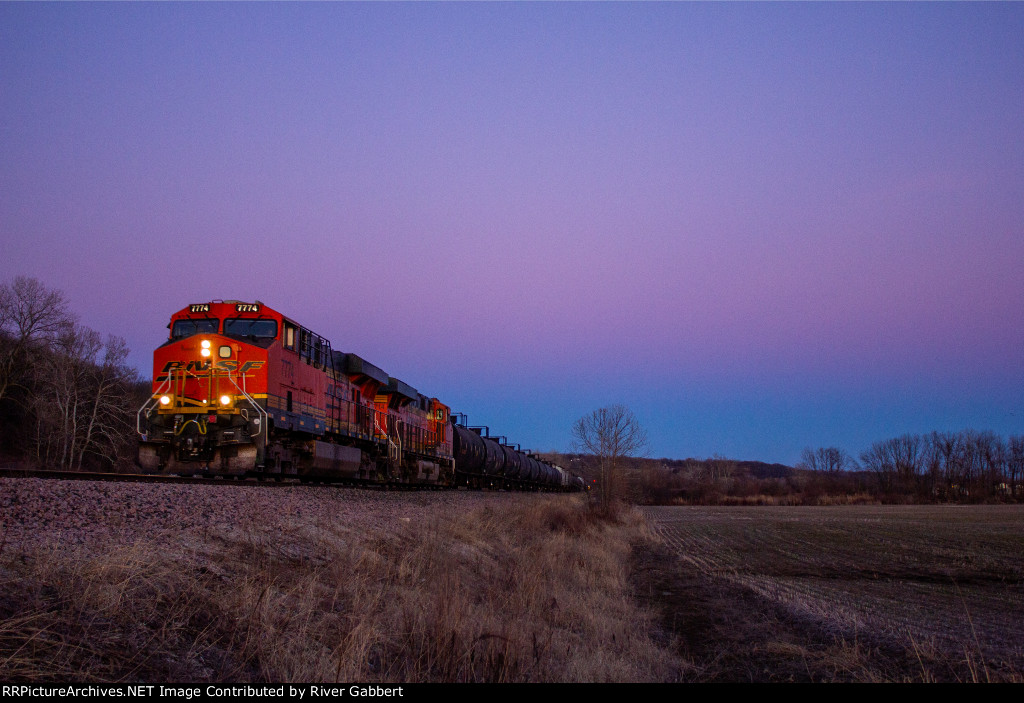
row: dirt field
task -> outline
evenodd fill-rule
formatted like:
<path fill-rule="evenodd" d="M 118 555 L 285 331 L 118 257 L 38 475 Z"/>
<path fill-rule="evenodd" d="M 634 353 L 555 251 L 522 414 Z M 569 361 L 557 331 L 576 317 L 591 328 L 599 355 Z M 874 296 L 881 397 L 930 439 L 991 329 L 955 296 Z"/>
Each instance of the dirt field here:
<path fill-rule="evenodd" d="M 666 635 L 676 637 L 680 655 L 694 666 L 686 677 L 693 680 L 768 681 L 791 680 L 1024 680 L 1024 508 L 1008 506 L 950 506 L 928 507 L 851 506 L 773 508 L 650 507 L 642 508 L 664 545 L 638 555 L 636 566 L 637 589 L 647 604 L 659 610 Z"/>

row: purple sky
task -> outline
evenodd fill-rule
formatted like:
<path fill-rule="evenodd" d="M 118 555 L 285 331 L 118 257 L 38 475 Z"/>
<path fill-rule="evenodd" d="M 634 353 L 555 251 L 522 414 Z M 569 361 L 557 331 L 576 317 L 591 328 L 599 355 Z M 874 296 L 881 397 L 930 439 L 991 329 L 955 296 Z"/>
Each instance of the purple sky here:
<path fill-rule="evenodd" d="M 533 4 L 63 4 L 1 3 L 0 19 L 0 281 L 27 274 L 66 292 L 85 325 L 127 338 L 135 365 L 145 370 L 173 310 L 213 298 L 259 299 L 321 334 L 528 448 L 568 450 L 572 421 L 603 404 L 627 403 L 650 431 L 652 457 L 723 456 L 795 463 L 803 447 L 837 445 L 856 455 L 873 442 L 906 432 L 974 428 L 1017 435 L 1024 423 L 1024 4 L 537 3 Z"/>

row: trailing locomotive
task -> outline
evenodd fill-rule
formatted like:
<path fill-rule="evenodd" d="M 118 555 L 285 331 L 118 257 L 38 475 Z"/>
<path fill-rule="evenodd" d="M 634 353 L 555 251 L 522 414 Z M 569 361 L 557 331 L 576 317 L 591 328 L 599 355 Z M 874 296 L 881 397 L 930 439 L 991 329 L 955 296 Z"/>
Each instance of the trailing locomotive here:
<path fill-rule="evenodd" d="M 234 476 L 248 475 L 375 483 L 550 490 L 582 490 L 583 480 L 489 434 L 488 428 L 469 428 L 454 421 L 450 408 L 356 355 L 333 350 L 329 341 L 262 303 L 218 300 L 189 306 L 171 315 L 169 340 L 154 351 L 153 395 L 138 412 L 139 465 L 148 472 Z"/>

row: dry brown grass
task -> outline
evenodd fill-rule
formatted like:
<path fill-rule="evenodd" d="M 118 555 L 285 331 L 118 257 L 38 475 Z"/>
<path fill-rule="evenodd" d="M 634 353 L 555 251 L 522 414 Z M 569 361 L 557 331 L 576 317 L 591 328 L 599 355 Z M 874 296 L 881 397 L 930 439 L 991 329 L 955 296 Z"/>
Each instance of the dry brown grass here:
<path fill-rule="evenodd" d="M 634 513 L 625 513 L 618 522 L 597 521 L 578 497 L 509 496 L 505 500 L 423 520 L 400 519 L 386 528 L 356 532 L 341 524 L 294 522 L 287 529 L 259 514 L 232 526 L 212 526 L 186 538 L 179 534 L 155 535 L 96 550 L 63 549 L 56 534 L 50 546 L 0 551 L 0 680 L 13 681 L 233 681 L 664 681 L 678 678 L 681 664 L 670 650 L 650 637 L 651 619 L 630 597 L 629 562 L 632 545 L 646 537 L 644 522 Z"/>

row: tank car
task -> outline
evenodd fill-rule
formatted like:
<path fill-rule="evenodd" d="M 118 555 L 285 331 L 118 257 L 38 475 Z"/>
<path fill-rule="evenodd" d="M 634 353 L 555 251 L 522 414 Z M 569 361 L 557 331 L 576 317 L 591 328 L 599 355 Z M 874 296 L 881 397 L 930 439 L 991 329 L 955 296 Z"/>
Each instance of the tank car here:
<path fill-rule="evenodd" d="M 471 427 L 455 424 L 453 448 L 456 466 L 456 476 L 460 484 L 475 488 L 490 488 L 518 490 L 580 490 L 579 485 L 567 478 L 569 474 L 563 469 L 542 460 L 533 453 L 521 451 L 517 446 L 509 444 L 505 437 L 492 437 L 488 427 Z"/>

